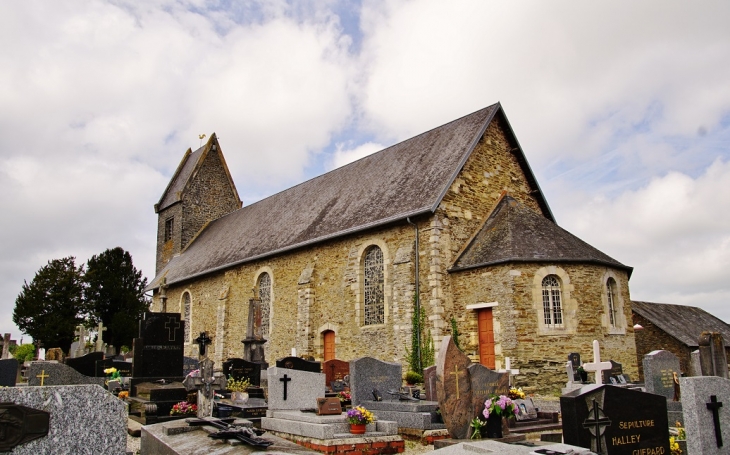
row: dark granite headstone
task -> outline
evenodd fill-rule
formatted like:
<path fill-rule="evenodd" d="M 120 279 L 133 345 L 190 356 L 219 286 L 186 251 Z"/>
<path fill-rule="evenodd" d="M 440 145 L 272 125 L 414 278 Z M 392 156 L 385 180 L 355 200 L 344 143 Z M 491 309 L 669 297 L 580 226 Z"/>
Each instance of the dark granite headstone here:
<path fill-rule="evenodd" d="M 587 386 L 560 397 L 564 443 L 591 449 L 593 452 L 609 455 L 633 455 L 643 453 L 669 454 L 669 429 L 666 398 L 662 396 L 604 384 Z"/>
<path fill-rule="evenodd" d="M 180 313 L 154 313 L 146 312 L 140 323 L 140 337 L 134 340 L 134 351 L 133 376 L 137 378 L 146 377 L 181 377 L 183 372 L 183 357 L 184 329 L 185 321 L 180 320 Z"/>
<path fill-rule="evenodd" d="M 94 352 L 79 357 L 71 358 L 67 358 L 65 362 L 66 365 L 74 369 L 83 375 L 92 377 L 96 376 L 96 362 L 104 359 L 104 354 L 101 352 Z"/>
<path fill-rule="evenodd" d="M 485 401 L 492 395 L 507 395 L 509 392 L 509 373 L 500 373 L 480 364 L 473 363 L 467 367 L 471 383 L 471 400 L 472 418 L 481 415 L 485 405 Z"/>
<path fill-rule="evenodd" d="M 678 357 L 672 353 L 664 350 L 656 350 L 645 355 L 643 359 L 643 365 L 645 388 L 647 392 L 662 395 L 671 400 L 673 399 L 675 390 L 674 375 L 680 376 L 680 362 Z"/>
<path fill-rule="evenodd" d="M 580 376 L 577 370 L 580 365 L 581 367 L 581 360 L 580 353 L 574 352 L 568 354 L 568 359 L 571 363 L 573 368 L 574 376 L 573 381 L 577 382 L 581 382 Z"/>
<path fill-rule="evenodd" d="M 235 380 L 248 379 L 252 386 L 260 386 L 261 378 L 261 365 L 257 363 L 249 362 L 243 359 L 237 358 L 232 358 L 222 363 L 223 369 L 223 373 L 226 378 L 232 376 Z"/>
<path fill-rule="evenodd" d="M 18 375 L 19 362 L 15 359 L 2 359 L 0 362 L 0 386 L 5 387 L 15 387 Z"/>
<path fill-rule="evenodd" d="M 285 368 L 318 373 L 322 372 L 321 369 L 321 363 L 319 362 L 308 361 L 297 357 L 286 357 L 276 361 L 276 367 Z"/>
<path fill-rule="evenodd" d="M 428 367 L 424 369 L 424 379 L 425 399 L 428 401 L 438 401 L 436 390 L 436 366 L 434 365 Z"/>
<path fill-rule="evenodd" d="M 104 371 L 104 370 L 112 367 L 117 369 L 121 376 L 126 377 L 132 377 L 132 363 L 130 362 L 114 360 L 109 358 L 106 359 L 96 361 L 95 373 L 94 376 L 99 377 L 104 377 L 108 375 Z"/>
<path fill-rule="evenodd" d="M 470 359 L 455 345 L 450 336 L 444 336 L 437 358 L 437 392 L 441 414 L 445 425 L 453 439 L 466 439 L 470 436 L 469 425 L 475 416 L 472 401 L 471 381 L 468 368 L 471 363 Z"/>
<path fill-rule="evenodd" d="M 352 406 L 360 405 L 364 401 L 369 401 L 373 400 L 373 390 L 377 389 L 384 400 L 392 397 L 386 393 L 390 390 L 400 390 L 402 383 L 402 367 L 400 363 L 394 363 L 386 362 L 370 357 L 361 357 L 350 362 L 350 386 Z"/>
<path fill-rule="evenodd" d="M 349 375 L 350 368 L 349 363 L 341 360 L 336 359 L 332 359 L 327 361 L 323 363 L 322 368 L 322 372 L 325 373 L 327 385 L 335 381 L 339 381 L 344 380 L 345 376 Z"/>
<path fill-rule="evenodd" d="M 193 371 L 199 369 L 199 360 L 192 357 L 184 356 L 183 359 L 183 376 L 186 376 Z"/>
<path fill-rule="evenodd" d="M 618 383 L 618 376 L 623 374 L 622 364 L 612 360 L 608 360 L 612 365 L 610 369 L 604 370 L 602 371 L 603 381 L 604 384 Z M 610 381 L 612 377 L 615 381 Z"/>

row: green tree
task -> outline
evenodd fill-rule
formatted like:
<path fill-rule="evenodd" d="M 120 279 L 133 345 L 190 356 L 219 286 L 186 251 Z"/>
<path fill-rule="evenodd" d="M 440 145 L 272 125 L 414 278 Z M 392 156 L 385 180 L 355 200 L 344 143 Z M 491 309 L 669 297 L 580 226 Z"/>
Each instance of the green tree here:
<path fill-rule="evenodd" d="M 83 266 L 76 267 L 74 257 L 70 256 L 65 258 L 52 260 L 38 271 L 30 284 L 24 282 L 22 289 L 16 300 L 13 315 L 13 321 L 23 332 L 29 335 L 37 342 L 42 342 L 46 348 L 59 347 L 68 352 L 73 339 L 76 326 L 83 321 L 82 282 Z"/>
<path fill-rule="evenodd" d="M 21 364 L 26 361 L 31 361 L 35 358 L 36 346 L 32 344 L 24 344 L 16 348 L 13 355 Z"/>
<path fill-rule="evenodd" d="M 84 298 L 91 325 L 101 322 L 107 327 L 107 331 L 103 334 L 104 341 L 118 348 L 124 345 L 132 345 L 132 341 L 137 333 L 138 321 L 149 307 L 149 303 L 143 292 L 148 280 L 134 267 L 131 255 L 121 247 L 116 247 L 94 256 L 88 260 L 84 280 Z"/>

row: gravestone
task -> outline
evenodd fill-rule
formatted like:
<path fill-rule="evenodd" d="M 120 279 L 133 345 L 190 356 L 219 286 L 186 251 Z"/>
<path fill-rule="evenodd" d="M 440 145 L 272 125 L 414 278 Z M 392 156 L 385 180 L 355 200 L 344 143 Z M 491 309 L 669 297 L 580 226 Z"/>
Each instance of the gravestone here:
<path fill-rule="evenodd" d="M 680 378 L 684 419 L 684 425 L 687 437 L 687 453 L 693 455 L 712 455 L 727 454 L 730 447 L 730 380 L 714 376 L 699 376 L 701 377 Z"/>
<path fill-rule="evenodd" d="M 589 371 L 593 371 L 595 374 L 595 383 L 599 385 L 603 383 L 603 376 L 602 372 L 613 367 L 612 363 L 610 362 L 601 361 L 600 354 L 600 348 L 598 340 L 593 340 L 593 362 L 587 363 L 583 365 L 584 370 Z"/>
<path fill-rule="evenodd" d="M 263 345 L 268 341 L 263 338 L 262 315 L 261 300 L 254 298 L 249 300 L 249 306 L 248 313 L 246 338 L 242 341 L 244 348 L 243 358 L 248 361 L 261 364 L 262 369 L 268 369 L 268 364 L 265 358 L 265 353 Z"/>
<path fill-rule="evenodd" d="M 689 372 L 687 376 L 702 376 L 701 362 L 700 357 L 700 350 L 695 350 L 690 353 L 690 359 Z"/>
<path fill-rule="evenodd" d="M 342 381 L 345 377 L 349 375 L 350 367 L 349 363 L 341 360 L 335 359 L 330 359 L 332 360 L 325 361 L 322 366 L 322 371 L 326 376 L 326 384 L 329 385 L 336 381 Z"/>
<path fill-rule="evenodd" d="M 86 346 L 88 332 L 83 325 L 78 325 L 74 334 L 78 337 L 78 342 L 75 349 L 72 343 L 72 350 L 69 357 L 81 357 L 87 353 Z"/>
<path fill-rule="evenodd" d="M 99 322 L 98 326 L 97 327 L 97 339 L 95 345 L 95 351 L 104 353 L 105 349 L 105 344 L 103 341 L 103 332 L 107 330 L 107 327 L 104 327 L 102 322 Z"/>
<path fill-rule="evenodd" d="M 104 359 L 103 353 L 99 352 L 94 352 L 78 357 L 66 359 L 65 364 L 79 372 L 81 374 L 87 376 L 96 376 L 96 362 Z"/>
<path fill-rule="evenodd" d="M 116 368 L 119 373 L 122 377 L 132 377 L 132 365 L 130 362 L 115 360 L 108 358 L 106 359 L 97 361 L 95 367 L 95 376 L 100 377 L 109 376 L 103 370 L 111 368 Z"/>
<path fill-rule="evenodd" d="M 450 336 L 444 336 L 437 358 L 437 394 L 439 398 L 439 405 L 444 423 L 453 439 L 467 439 L 470 434 L 470 423 L 475 416 L 472 400 L 471 382 L 468 368 L 471 363 L 470 359 L 456 346 Z"/>
<path fill-rule="evenodd" d="M 30 363 L 27 374 L 29 386 L 40 386 L 94 384 L 104 387 L 105 378 L 83 375 L 67 365 L 54 362 L 40 361 L 34 361 Z"/>
<path fill-rule="evenodd" d="M 728 379 L 728 368 L 727 359 L 723 337 L 720 333 L 712 332 L 702 332 L 699 338 L 700 364 L 703 376 L 717 376 Z"/>
<path fill-rule="evenodd" d="M 508 395 L 509 391 L 509 373 L 500 373 L 490 369 L 480 364 L 473 363 L 467 367 L 469 379 L 471 383 L 471 400 L 472 418 L 481 415 L 484 409 L 486 400 L 492 395 Z"/>
<path fill-rule="evenodd" d="M 518 421 L 523 421 L 536 420 L 538 417 L 537 410 L 531 397 L 527 397 L 524 399 L 517 399 L 513 400 L 515 406 L 519 409 L 519 413 L 514 417 Z"/>
<path fill-rule="evenodd" d="M 581 365 L 581 360 L 580 353 L 573 352 L 568 354 L 568 360 L 571 364 L 573 373 L 573 377 L 569 379 L 573 382 L 581 383 L 582 381 L 578 373 L 578 369 Z"/>
<path fill-rule="evenodd" d="M 226 378 L 230 376 L 234 378 L 235 380 L 248 379 L 252 386 L 260 387 L 261 371 L 261 365 L 257 363 L 251 362 L 238 358 L 233 358 L 223 362 L 223 373 Z"/>
<path fill-rule="evenodd" d="M 364 401 L 368 401 L 373 400 L 373 390 L 377 389 L 382 397 L 388 390 L 400 390 L 402 383 L 402 367 L 400 363 L 385 362 L 371 357 L 361 357 L 350 362 L 350 383 L 351 401 L 353 406 L 359 405 Z"/>
<path fill-rule="evenodd" d="M 665 397 L 635 390 L 607 385 L 590 385 L 560 397 L 562 417 L 563 438 L 565 443 L 591 449 L 594 452 L 606 455 L 634 455 L 640 453 L 669 454 L 669 428 L 667 414 L 667 402 Z"/>
<path fill-rule="evenodd" d="M 60 348 L 52 348 L 47 351 L 46 356 L 46 360 L 50 361 L 53 360 L 63 363 L 65 360 L 65 356 L 62 349 Z"/>
<path fill-rule="evenodd" d="M 47 412 L 51 415 L 47 435 L 18 446 L 11 452 L 18 455 L 33 454 L 95 454 L 124 455 L 126 451 L 127 420 L 125 406 L 123 402 L 96 385 L 67 385 L 63 386 L 0 388 L 0 402 L 8 402 Z M 13 425 L 6 420 L 2 437 L 6 441 L 10 438 Z"/>
<path fill-rule="evenodd" d="M 268 410 L 291 410 L 312 409 L 316 408 L 316 399 L 325 396 L 325 374 L 277 367 L 272 367 L 267 370 L 268 382 Z"/>
<path fill-rule="evenodd" d="M 2 352 L 2 356 L 1 354 L 0 359 L 8 359 L 10 356 L 10 352 L 9 350 L 11 342 L 11 334 L 9 333 L 5 333 L 3 337 Z"/>
<path fill-rule="evenodd" d="M 305 360 L 298 357 L 286 357 L 276 361 L 276 367 L 282 368 L 293 369 L 317 373 L 321 372 L 321 366 L 320 362 L 317 362 Z"/>
<path fill-rule="evenodd" d="M 134 340 L 133 377 L 138 378 L 151 378 L 182 377 L 183 365 L 183 353 L 185 321 L 181 321 L 179 313 L 154 313 L 146 312 L 140 323 L 140 336 Z"/>
<path fill-rule="evenodd" d="M 646 392 L 661 395 L 670 400 L 674 400 L 675 391 L 674 374 L 680 375 L 680 362 L 678 357 L 669 351 L 661 350 L 656 350 L 644 355 L 643 362 L 644 380 Z"/>
<path fill-rule="evenodd" d="M 0 359 L 0 386 L 5 387 L 15 387 L 18 375 L 19 368 L 19 364 L 17 360 L 8 358 L 10 359 Z"/>
<path fill-rule="evenodd" d="M 225 389 L 226 385 L 226 378 L 220 373 L 214 371 L 214 362 L 208 358 L 201 358 L 200 365 L 200 375 L 192 375 L 188 376 L 184 379 L 183 384 L 187 391 L 197 390 L 197 408 L 198 406 L 197 418 L 203 418 L 212 417 L 213 411 L 214 395 L 216 391 Z M 205 352 L 204 347 L 201 347 L 201 352 L 203 356 Z"/>
<path fill-rule="evenodd" d="M 438 401 L 436 390 L 436 366 L 434 365 L 428 367 L 424 369 L 424 384 L 425 396 L 426 400 L 431 401 Z"/>
<path fill-rule="evenodd" d="M 81 343 L 78 341 L 73 341 L 70 348 L 68 358 L 74 358 L 78 355 L 80 348 Z M 85 355 L 85 350 L 81 349 L 83 351 L 81 355 Z"/>
<path fill-rule="evenodd" d="M 187 376 L 189 374 L 193 371 L 199 369 L 199 360 L 192 357 L 184 356 L 183 359 L 183 376 Z"/>
<path fill-rule="evenodd" d="M 619 382 L 618 377 L 623 374 L 622 364 L 609 359 L 611 366 L 609 369 L 602 371 L 603 383 L 606 384 L 618 384 Z"/>

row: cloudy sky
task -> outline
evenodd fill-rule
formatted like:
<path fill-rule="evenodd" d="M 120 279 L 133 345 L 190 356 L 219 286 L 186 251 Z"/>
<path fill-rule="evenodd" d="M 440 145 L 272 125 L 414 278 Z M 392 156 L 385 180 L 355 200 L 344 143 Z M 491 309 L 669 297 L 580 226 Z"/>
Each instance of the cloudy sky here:
<path fill-rule="evenodd" d="M 73 255 L 79 262 L 117 245 L 131 252 L 136 265 L 151 280 L 154 270 L 156 219 L 153 209 L 186 149 L 200 146 L 199 134 L 216 132 L 245 205 L 357 158 L 497 102 L 501 102 L 560 225 L 620 261 L 635 268 L 630 284 L 632 299 L 699 306 L 730 323 L 730 2 L 630 1 L 582 2 L 536 1 L 508 2 L 416 0 L 334 1 L 94 1 L 54 2 L 17 0 L 0 3 L 0 300 L 0 331 L 22 336 L 12 322 L 13 303 L 21 288 L 48 260 Z"/>

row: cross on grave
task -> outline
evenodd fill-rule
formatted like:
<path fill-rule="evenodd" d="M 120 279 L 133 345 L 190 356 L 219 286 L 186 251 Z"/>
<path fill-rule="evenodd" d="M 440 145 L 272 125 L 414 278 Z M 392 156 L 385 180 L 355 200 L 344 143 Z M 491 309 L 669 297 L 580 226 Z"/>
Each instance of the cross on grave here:
<path fill-rule="evenodd" d="M 97 329 L 97 333 L 98 333 L 97 337 L 96 346 L 96 352 L 102 352 L 103 350 L 103 341 L 102 337 L 103 331 L 107 331 L 107 327 L 104 327 L 102 322 L 99 322 Z"/>
<path fill-rule="evenodd" d="M 289 378 L 287 374 L 284 374 L 283 378 L 278 379 L 283 382 L 283 400 L 287 400 L 287 383 L 293 379 Z"/>
<path fill-rule="evenodd" d="M 78 336 L 79 340 L 78 346 L 76 354 L 76 358 L 85 355 L 85 351 L 86 339 L 88 333 L 83 325 L 79 325 L 76 330 L 74 334 Z"/>
<path fill-rule="evenodd" d="M 45 372 L 43 369 L 41 374 L 36 376 L 36 377 L 41 379 L 40 386 L 44 386 L 44 379 L 49 377 L 49 375 L 45 374 Z"/>
<path fill-rule="evenodd" d="M 199 346 L 199 354 L 200 358 L 205 357 L 206 353 L 206 346 L 212 343 L 212 339 L 208 337 L 207 332 L 200 332 L 199 337 L 194 340 Z"/>
<path fill-rule="evenodd" d="M 227 384 L 226 378 L 222 374 L 213 372 L 214 361 L 206 358 L 200 362 L 200 376 L 188 376 L 184 379 L 183 384 L 188 392 L 197 389 L 198 393 L 198 410 L 197 414 L 198 418 L 212 417 L 214 395 L 216 390 L 222 390 L 226 388 Z"/>
<path fill-rule="evenodd" d="M 594 398 L 592 401 L 593 407 L 588 413 L 593 415 L 586 419 L 583 424 L 583 428 L 588 429 L 595 439 L 596 447 L 596 453 L 602 454 L 601 437 L 605 431 L 605 427 L 611 426 L 611 420 L 605 416 Z"/>
<path fill-rule="evenodd" d="M 180 327 L 181 325 L 179 321 L 177 321 L 175 317 L 169 317 L 167 322 L 165 324 L 165 328 L 168 329 L 168 341 L 176 341 L 176 332 Z"/>
<path fill-rule="evenodd" d="M 596 339 L 593 342 L 593 347 L 594 359 L 592 363 L 587 363 L 583 365 L 584 369 L 588 371 L 595 371 L 595 376 L 596 384 L 601 385 L 603 382 L 602 371 L 607 370 L 612 368 L 611 362 L 601 362 L 600 355 L 600 350 L 599 343 Z"/>
<path fill-rule="evenodd" d="M 458 400 L 460 396 L 459 391 L 459 386 L 458 365 L 454 365 L 454 372 L 448 373 L 455 376 L 456 386 L 456 397 Z"/>
<path fill-rule="evenodd" d="M 716 439 L 717 447 L 722 447 L 723 445 L 721 429 L 719 415 L 719 408 L 723 406 L 723 403 L 717 401 L 717 396 L 713 394 L 710 398 L 710 403 L 706 403 L 707 409 L 711 410 L 713 414 L 713 418 L 714 428 Z"/>
<path fill-rule="evenodd" d="M 504 372 L 508 373 L 509 385 L 512 386 L 512 377 L 520 373 L 520 369 L 511 369 L 511 358 L 509 357 L 505 357 L 505 368 L 504 370 L 500 370 L 497 372 L 504 373 Z"/>
<path fill-rule="evenodd" d="M 159 285 L 160 293 L 160 298 L 161 302 L 162 310 L 163 313 L 167 312 L 167 308 L 166 307 L 167 303 L 167 299 L 166 290 L 168 287 L 166 280 L 166 277 L 162 277 L 162 278 Z"/>

